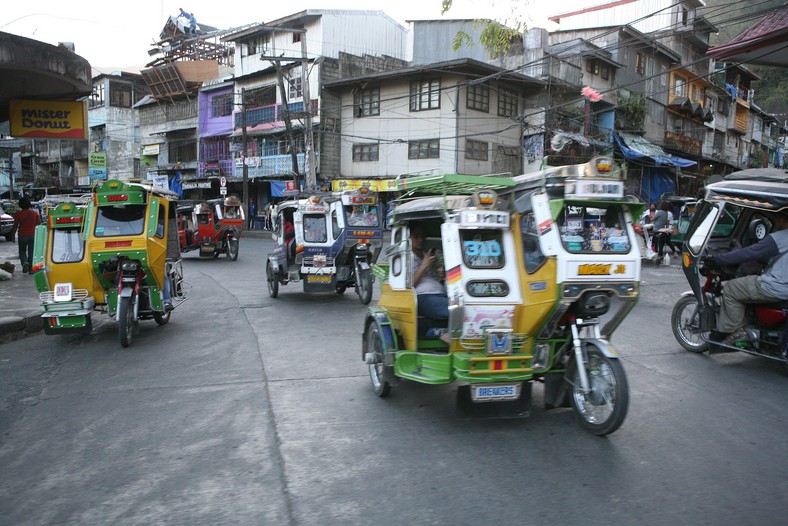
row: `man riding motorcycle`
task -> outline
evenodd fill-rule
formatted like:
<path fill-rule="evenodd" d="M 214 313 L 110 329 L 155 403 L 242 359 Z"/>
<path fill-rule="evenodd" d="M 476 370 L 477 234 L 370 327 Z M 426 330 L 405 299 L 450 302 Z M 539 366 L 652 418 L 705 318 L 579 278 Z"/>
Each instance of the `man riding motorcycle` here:
<path fill-rule="evenodd" d="M 717 330 L 712 332 L 709 337 L 710 341 L 720 342 L 726 345 L 732 345 L 746 335 L 742 326 L 744 322 L 746 303 L 772 303 L 788 299 L 788 212 L 777 213 L 773 218 L 776 230 L 751 246 L 734 250 L 727 253 L 702 258 L 704 265 L 736 265 L 749 261 L 760 261 L 768 265 L 760 275 L 749 275 L 727 281 L 723 290 L 721 311 L 717 321 Z"/>

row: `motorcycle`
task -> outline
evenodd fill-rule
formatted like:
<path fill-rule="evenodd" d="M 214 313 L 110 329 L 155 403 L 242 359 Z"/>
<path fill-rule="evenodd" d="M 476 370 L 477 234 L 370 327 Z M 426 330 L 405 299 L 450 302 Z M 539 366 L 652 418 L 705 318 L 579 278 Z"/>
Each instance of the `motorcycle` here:
<path fill-rule="evenodd" d="M 88 333 L 92 330 L 91 315 L 92 310 L 103 310 L 117 320 L 120 344 L 128 347 L 139 327 L 139 320 L 154 319 L 160 326 L 168 323 L 172 310 L 186 299 L 183 281 L 183 273 L 176 234 L 174 201 L 178 194 L 144 185 L 109 180 L 94 189 L 93 198 L 83 207 L 61 203 L 49 216 L 47 224 L 37 226 L 34 244 L 33 273 L 42 301 L 45 330 L 48 334 Z"/>
<path fill-rule="evenodd" d="M 740 276 L 757 273 L 761 267 L 755 262 L 744 263 L 737 268 L 715 266 L 704 256 L 753 244 L 763 239 L 774 227 L 768 214 L 788 207 L 788 177 L 771 178 L 772 172 L 767 170 L 747 170 L 745 175 L 735 171 L 722 181 L 706 186 L 704 199 L 699 203 L 684 239 L 683 270 L 691 290 L 683 293 L 675 305 L 671 315 L 671 325 L 675 338 L 684 349 L 697 353 L 715 350 L 738 351 L 780 362 L 788 368 L 788 347 L 785 336 L 788 325 L 788 302 L 747 305 L 744 328 L 746 336 L 737 342 L 726 343 L 709 341 L 709 336 L 715 328 L 721 307 L 722 295 L 727 280 Z"/>
<path fill-rule="evenodd" d="M 177 222 L 180 247 L 182 252 L 199 251 L 199 256 L 203 258 L 215 258 L 224 252 L 231 261 L 237 260 L 239 253 L 239 242 L 244 223 L 244 213 L 239 199 L 233 196 L 223 199 L 215 199 L 200 203 L 188 202 L 180 202 L 177 207 Z"/>
<path fill-rule="evenodd" d="M 272 236 L 276 243 L 273 253 L 269 254 L 266 266 L 266 276 L 270 297 L 277 298 L 280 285 L 302 280 L 304 292 L 335 292 L 341 296 L 349 286 L 353 286 L 361 302 L 366 305 L 371 301 L 374 279 L 372 264 L 376 261 L 382 245 L 382 223 L 378 208 L 377 195 L 364 188 L 357 190 L 305 194 L 280 203 L 272 208 L 272 220 L 275 226 Z"/>
<path fill-rule="evenodd" d="M 387 397 L 400 378 L 433 385 L 459 381 L 458 406 L 472 413 L 507 404 L 513 416 L 528 414 L 533 383 L 543 381 L 546 408 L 572 406 L 581 425 L 599 436 L 613 433 L 624 421 L 629 405 L 628 382 L 617 350 L 608 339 L 634 305 L 639 292 L 640 258 L 631 222 L 644 206 L 625 196 L 622 170 L 608 157 L 599 157 L 586 164 L 557 167 L 513 178 L 452 175 L 409 177 L 402 180 L 400 189 L 406 192 L 393 212 L 391 244 L 385 251 L 386 262 L 377 265 L 376 273 L 385 277 L 378 306 L 370 307 L 364 319 L 361 358 L 367 364 L 374 394 Z M 415 227 L 426 234 L 422 250 L 441 251 L 437 263 L 445 273 L 448 321 L 417 316 L 419 299 L 414 287 L 414 257 L 409 233 Z"/>

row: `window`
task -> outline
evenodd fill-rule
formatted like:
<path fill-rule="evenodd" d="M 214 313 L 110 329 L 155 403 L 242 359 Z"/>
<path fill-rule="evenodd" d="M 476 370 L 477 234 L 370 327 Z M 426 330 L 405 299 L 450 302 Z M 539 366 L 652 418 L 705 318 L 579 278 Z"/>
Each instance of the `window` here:
<path fill-rule="evenodd" d="M 104 106 L 105 100 L 105 88 L 103 83 L 93 85 L 93 91 L 89 98 L 89 107 L 91 108 Z"/>
<path fill-rule="evenodd" d="M 558 217 L 557 222 L 563 245 L 567 251 L 572 253 L 583 252 L 628 253 L 630 249 L 630 244 L 622 211 L 619 205 L 609 205 L 605 208 L 579 206 L 567 204 Z M 615 268 L 611 272 L 615 272 Z"/>
<path fill-rule="evenodd" d="M 117 107 L 123 107 L 130 108 L 132 104 L 132 91 L 130 86 L 114 84 L 115 83 L 110 83 L 110 106 Z"/>
<path fill-rule="evenodd" d="M 269 85 L 256 88 L 245 91 L 245 105 L 247 110 L 260 107 L 268 106 L 276 104 L 276 85 Z"/>
<path fill-rule="evenodd" d="M 408 141 L 408 159 L 415 159 L 439 158 L 439 139 L 431 139 L 427 140 Z"/>
<path fill-rule="evenodd" d="M 253 55 L 262 53 L 266 53 L 269 49 L 270 39 L 270 34 L 263 34 L 265 35 L 260 35 L 249 40 L 246 45 L 247 49 L 247 55 Z"/>
<path fill-rule="evenodd" d="M 304 242 L 323 242 L 327 241 L 326 216 L 323 214 L 307 214 L 303 216 Z"/>
<path fill-rule="evenodd" d="M 166 210 L 163 204 L 159 205 L 157 220 L 157 227 L 155 233 L 156 238 L 163 239 L 165 235 L 165 226 L 167 218 L 166 215 Z"/>
<path fill-rule="evenodd" d="M 719 114 L 727 116 L 729 113 L 729 102 L 727 99 L 723 98 L 722 99 L 721 98 L 717 107 L 717 111 Z"/>
<path fill-rule="evenodd" d="M 359 89 L 354 94 L 354 115 L 357 117 L 371 116 L 380 114 L 380 90 L 378 86 L 373 88 Z"/>
<path fill-rule="evenodd" d="M 691 101 L 695 102 L 699 101 L 699 91 L 696 84 L 695 86 L 694 83 L 691 87 Z"/>
<path fill-rule="evenodd" d="M 498 116 L 510 117 L 518 114 L 518 99 L 516 91 L 505 89 L 500 89 L 498 99 Z"/>
<path fill-rule="evenodd" d="M 488 159 L 488 143 L 486 142 L 467 139 L 466 138 L 465 159 L 487 161 Z"/>
<path fill-rule="evenodd" d="M 472 85 L 468 87 L 466 106 L 469 109 L 485 112 L 489 112 L 489 87 L 482 85 Z"/>
<path fill-rule="evenodd" d="M 602 65 L 600 69 L 600 75 L 603 80 L 608 80 L 610 76 L 610 70 L 608 66 L 604 65 Z"/>
<path fill-rule="evenodd" d="M 663 64 L 662 64 L 660 68 L 659 84 L 662 86 L 665 86 L 667 82 L 668 76 L 668 69 L 667 65 Z"/>
<path fill-rule="evenodd" d="M 420 111 L 440 108 L 440 80 L 425 80 L 421 81 L 412 82 L 410 86 L 410 111 Z"/>
<path fill-rule="evenodd" d="M 523 260 L 527 273 L 531 274 L 541 267 L 546 260 L 546 256 L 542 253 L 539 242 L 539 236 L 535 218 L 532 211 L 522 216 L 520 225 L 523 255 Z"/>
<path fill-rule="evenodd" d="M 636 72 L 642 76 L 645 72 L 645 59 L 642 53 L 637 53 L 636 56 Z"/>
<path fill-rule="evenodd" d="M 353 205 L 351 209 L 345 208 L 347 216 L 347 222 L 348 226 L 361 227 L 373 227 L 378 226 L 379 221 L 378 216 L 378 209 L 377 205 Z"/>
<path fill-rule="evenodd" d="M 655 74 L 655 59 L 652 57 L 648 57 L 647 62 L 648 66 L 647 67 L 647 75 L 652 78 Z"/>
<path fill-rule="evenodd" d="M 372 143 L 368 144 L 353 144 L 353 162 L 378 161 L 379 155 L 379 145 L 376 143 Z"/>
<path fill-rule="evenodd" d="M 56 264 L 61 263 L 72 263 L 82 261 L 84 254 L 84 241 L 81 237 L 81 230 L 78 226 L 73 228 L 53 229 L 52 256 L 52 262 Z"/>
<path fill-rule="evenodd" d="M 333 239 L 338 239 L 342 231 L 342 229 L 339 224 L 338 218 L 338 214 L 337 209 L 334 209 L 331 214 L 331 218 L 332 232 Z"/>
<path fill-rule="evenodd" d="M 302 32 L 293 32 L 292 42 L 295 43 L 301 42 L 302 38 Z M 303 26 L 299 26 L 294 28 L 294 29 L 303 30 L 304 28 Z"/>
<path fill-rule="evenodd" d="M 211 116 L 214 118 L 231 115 L 233 107 L 233 93 L 225 93 L 227 94 L 218 95 L 211 98 L 211 103 L 212 111 Z"/>
<path fill-rule="evenodd" d="M 302 79 L 303 78 L 299 77 L 289 79 L 289 87 L 288 100 L 292 100 L 294 99 L 303 97 L 302 83 Z"/>
<path fill-rule="evenodd" d="M 686 79 L 680 76 L 676 75 L 674 78 L 674 85 L 673 92 L 675 96 L 686 97 L 686 86 L 687 82 Z"/>
<path fill-rule="evenodd" d="M 461 230 L 460 234 L 462 245 L 462 249 L 463 261 L 468 268 L 479 268 L 483 269 L 496 268 L 502 268 L 505 263 L 502 241 L 502 231 L 497 229 L 495 230 Z"/>
<path fill-rule="evenodd" d="M 96 237 L 110 237 L 115 236 L 138 235 L 143 234 L 145 218 L 146 205 L 124 205 L 122 206 L 102 206 L 98 207 L 96 218 L 96 223 L 94 232 Z"/>

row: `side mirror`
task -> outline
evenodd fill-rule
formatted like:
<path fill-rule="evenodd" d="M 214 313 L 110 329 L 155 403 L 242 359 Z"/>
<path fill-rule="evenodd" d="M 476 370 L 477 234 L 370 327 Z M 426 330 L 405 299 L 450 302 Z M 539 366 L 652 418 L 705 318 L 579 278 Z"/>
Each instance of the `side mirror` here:
<path fill-rule="evenodd" d="M 271 236 L 272 240 L 277 241 L 278 237 L 276 233 L 272 233 Z"/>

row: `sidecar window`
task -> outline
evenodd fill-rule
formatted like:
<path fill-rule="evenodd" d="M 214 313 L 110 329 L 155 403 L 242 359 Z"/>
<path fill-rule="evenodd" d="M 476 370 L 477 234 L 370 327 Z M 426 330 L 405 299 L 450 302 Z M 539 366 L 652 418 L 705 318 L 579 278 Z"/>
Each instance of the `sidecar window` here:
<path fill-rule="evenodd" d="M 138 205 L 101 206 L 97 208 L 96 223 L 94 232 L 96 237 L 105 237 L 138 235 L 142 234 L 144 229 L 146 205 Z"/>
<path fill-rule="evenodd" d="M 460 235 L 462 244 L 463 260 L 466 266 L 470 268 L 503 268 L 505 261 L 502 240 L 502 232 L 499 230 L 462 230 Z"/>
<path fill-rule="evenodd" d="M 70 263 L 82 261 L 84 254 L 84 241 L 81 237 L 80 232 L 80 226 L 75 228 L 55 229 L 53 233 L 52 250 L 51 258 L 53 263 Z"/>
<path fill-rule="evenodd" d="M 319 243 L 327 241 L 327 228 L 325 215 L 321 214 L 308 214 L 304 216 L 303 224 L 304 234 L 304 240 L 307 242 L 315 242 Z"/>
<path fill-rule="evenodd" d="M 521 237 L 523 248 L 523 257 L 525 266 L 527 273 L 531 274 L 540 268 L 547 258 L 542 252 L 540 246 L 536 222 L 532 212 L 522 216 L 521 221 Z"/>
<path fill-rule="evenodd" d="M 619 205 L 607 205 L 590 207 L 578 205 L 567 204 L 557 220 L 563 246 L 569 253 L 582 253 L 586 252 L 603 253 L 628 253 L 631 247 L 622 210 Z"/>

